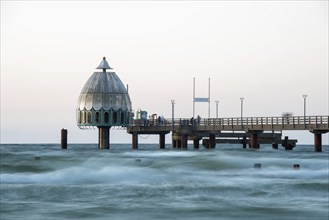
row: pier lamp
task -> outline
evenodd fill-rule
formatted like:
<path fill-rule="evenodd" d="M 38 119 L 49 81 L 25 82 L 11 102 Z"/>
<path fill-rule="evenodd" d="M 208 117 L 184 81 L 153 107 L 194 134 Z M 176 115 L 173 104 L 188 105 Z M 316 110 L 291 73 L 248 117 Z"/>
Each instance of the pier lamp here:
<path fill-rule="evenodd" d="M 174 110 L 175 100 L 171 100 L 172 108 L 172 131 L 174 131 Z"/>
<path fill-rule="evenodd" d="M 307 95 L 302 95 L 304 100 L 304 119 L 306 116 L 306 101 Z"/>
<path fill-rule="evenodd" d="M 304 124 L 306 128 L 306 101 L 307 95 L 302 95 L 304 100 Z"/>
<path fill-rule="evenodd" d="M 242 97 L 240 98 L 241 104 L 241 123 L 242 125 L 243 113 L 243 105 L 244 97 Z"/>
<path fill-rule="evenodd" d="M 216 118 L 218 118 L 218 108 L 219 100 L 215 100 L 216 106 Z"/>

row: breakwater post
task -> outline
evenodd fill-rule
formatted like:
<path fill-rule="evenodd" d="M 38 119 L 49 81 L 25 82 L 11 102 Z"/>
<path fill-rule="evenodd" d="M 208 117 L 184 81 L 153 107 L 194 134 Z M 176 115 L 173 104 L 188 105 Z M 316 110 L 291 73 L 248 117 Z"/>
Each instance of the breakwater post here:
<path fill-rule="evenodd" d="M 65 128 L 61 129 L 61 149 L 67 149 L 67 129 L 63 129 Z"/>

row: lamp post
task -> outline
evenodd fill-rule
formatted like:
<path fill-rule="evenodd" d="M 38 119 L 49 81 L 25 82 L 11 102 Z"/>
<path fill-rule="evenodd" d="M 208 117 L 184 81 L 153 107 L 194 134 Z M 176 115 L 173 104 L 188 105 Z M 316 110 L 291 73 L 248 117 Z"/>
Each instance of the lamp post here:
<path fill-rule="evenodd" d="M 304 124 L 306 128 L 306 101 L 307 95 L 302 95 L 304 100 Z"/>
<path fill-rule="evenodd" d="M 243 114 L 243 105 L 244 97 L 242 97 L 240 98 L 241 104 L 241 124 L 242 126 Z"/>
<path fill-rule="evenodd" d="M 172 134 L 173 136 L 174 126 L 174 110 L 175 100 L 171 100 L 172 108 Z"/>
<path fill-rule="evenodd" d="M 215 100 L 216 106 L 216 118 L 218 118 L 218 108 L 219 100 Z"/>

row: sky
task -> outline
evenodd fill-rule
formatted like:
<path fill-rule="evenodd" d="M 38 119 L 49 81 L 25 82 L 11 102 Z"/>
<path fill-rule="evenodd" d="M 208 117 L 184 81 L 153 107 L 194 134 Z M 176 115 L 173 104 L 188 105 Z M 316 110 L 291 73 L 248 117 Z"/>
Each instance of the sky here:
<path fill-rule="evenodd" d="M 218 117 L 240 117 L 240 97 L 244 97 L 243 108 L 243 115 L 247 117 L 281 116 L 283 112 L 290 112 L 297 117 L 304 114 L 304 101 L 302 95 L 307 94 L 306 107 L 306 115 L 329 115 L 328 38 L 328 1 L 65 1 L 1 1 L 1 6 L 1 143 L 60 143 L 60 129 L 68 128 L 68 143 L 97 143 L 98 139 L 97 130 L 80 130 L 76 125 L 76 108 L 79 95 L 85 83 L 105 56 L 123 83 L 129 85 L 129 92 L 134 112 L 140 109 L 169 118 L 171 117 L 171 99 L 175 100 L 175 117 L 192 118 L 193 94 L 193 76 L 196 80 L 196 97 L 208 97 L 208 78 L 211 78 L 211 118 L 216 116 L 215 100 L 219 101 Z M 298 140 L 298 144 L 313 144 L 313 135 L 307 131 L 289 132 L 284 130 L 283 134 Z M 125 130 L 115 129 L 111 131 L 111 143 L 131 143 L 131 137 Z M 196 103 L 196 114 L 204 118 L 208 116 L 208 103 Z M 157 135 L 138 139 L 141 143 L 158 142 Z M 328 144 L 329 134 L 323 136 L 323 144 Z M 165 140 L 170 143 L 169 134 Z"/>

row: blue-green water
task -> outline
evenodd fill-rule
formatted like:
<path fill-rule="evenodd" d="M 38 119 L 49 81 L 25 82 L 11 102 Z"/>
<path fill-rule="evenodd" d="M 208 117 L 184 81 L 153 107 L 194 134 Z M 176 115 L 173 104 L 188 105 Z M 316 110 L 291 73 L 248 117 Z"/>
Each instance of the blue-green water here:
<path fill-rule="evenodd" d="M 329 147 L 324 145 L 322 154 L 314 152 L 312 146 L 299 145 L 292 151 L 272 150 L 270 146 L 263 145 L 259 150 L 242 149 L 240 145 L 221 145 L 213 150 L 191 150 L 172 150 L 168 144 L 167 150 L 159 150 L 157 145 L 140 145 L 140 150 L 131 150 L 131 145 L 111 144 L 112 150 L 98 150 L 96 145 L 69 145 L 67 150 L 60 150 L 60 146 L 51 144 L 41 145 L 9 145 L 1 144 L 1 188 L 0 219 L 196 219 L 328 219 L 329 201 L 329 174 L 328 163 Z M 261 163 L 261 169 L 254 169 L 254 163 Z M 300 164 L 300 170 L 293 169 L 293 164 Z"/>

